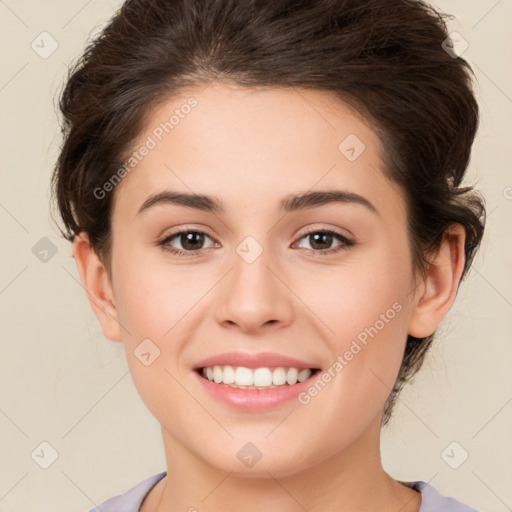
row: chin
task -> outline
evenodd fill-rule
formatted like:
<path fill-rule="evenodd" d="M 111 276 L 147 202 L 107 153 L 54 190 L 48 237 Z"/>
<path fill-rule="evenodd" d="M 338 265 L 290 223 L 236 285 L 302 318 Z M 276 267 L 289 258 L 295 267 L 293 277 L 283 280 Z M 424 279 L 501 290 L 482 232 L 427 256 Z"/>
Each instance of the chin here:
<path fill-rule="evenodd" d="M 276 478 L 281 478 L 290 476 L 305 469 L 308 465 L 303 456 L 299 457 L 296 450 L 288 457 L 278 447 L 272 448 L 271 453 L 265 453 L 265 449 L 258 451 L 248 443 L 235 451 L 235 457 L 225 457 L 226 451 L 221 455 L 214 455 L 211 460 L 204 459 L 208 463 L 222 471 L 229 473 L 234 476 L 248 478 L 269 478 L 269 473 Z"/>

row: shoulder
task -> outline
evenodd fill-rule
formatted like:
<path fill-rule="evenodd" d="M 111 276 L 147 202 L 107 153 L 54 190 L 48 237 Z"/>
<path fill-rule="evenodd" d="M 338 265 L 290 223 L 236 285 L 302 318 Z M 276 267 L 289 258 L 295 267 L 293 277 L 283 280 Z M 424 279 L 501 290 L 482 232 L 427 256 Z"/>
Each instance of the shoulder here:
<path fill-rule="evenodd" d="M 419 512 L 478 512 L 476 509 L 453 498 L 441 495 L 431 484 L 423 481 L 415 481 L 411 482 L 399 482 L 418 491 L 421 493 L 422 500 Z"/>
<path fill-rule="evenodd" d="M 152 476 L 140 482 L 122 494 L 113 497 L 106 500 L 90 511 L 91 512 L 117 512 L 121 511 L 126 512 L 138 512 L 144 498 L 151 488 L 155 486 L 166 474 L 166 471 Z"/>

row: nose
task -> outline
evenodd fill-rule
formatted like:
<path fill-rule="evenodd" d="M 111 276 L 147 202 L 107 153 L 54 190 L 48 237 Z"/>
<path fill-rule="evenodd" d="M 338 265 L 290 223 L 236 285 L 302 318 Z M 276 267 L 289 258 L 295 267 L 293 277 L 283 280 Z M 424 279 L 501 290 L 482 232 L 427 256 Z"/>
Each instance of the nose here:
<path fill-rule="evenodd" d="M 238 330 L 242 332 L 255 334 L 280 329 L 291 323 L 293 315 L 293 294 L 285 284 L 287 280 L 280 270 L 270 250 L 265 250 L 253 261 L 246 259 L 235 252 L 232 262 L 232 269 L 222 282 L 217 303 L 216 314 L 217 321 L 225 327 Z"/>

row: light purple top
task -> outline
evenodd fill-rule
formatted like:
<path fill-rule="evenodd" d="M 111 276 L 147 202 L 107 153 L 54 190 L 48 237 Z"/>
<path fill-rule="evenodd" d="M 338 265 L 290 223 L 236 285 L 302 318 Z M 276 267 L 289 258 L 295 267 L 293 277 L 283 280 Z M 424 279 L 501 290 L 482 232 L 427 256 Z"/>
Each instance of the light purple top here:
<path fill-rule="evenodd" d="M 142 501 L 156 483 L 166 476 L 166 472 L 162 472 L 146 479 L 136 485 L 121 495 L 115 496 L 103 502 L 89 512 L 139 512 Z M 421 493 L 422 500 L 419 512 L 478 512 L 477 510 L 453 498 L 443 496 L 437 492 L 437 490 L 427 482 L 421 481 L 406 482 L 398 481 L 401 483 Z"/>

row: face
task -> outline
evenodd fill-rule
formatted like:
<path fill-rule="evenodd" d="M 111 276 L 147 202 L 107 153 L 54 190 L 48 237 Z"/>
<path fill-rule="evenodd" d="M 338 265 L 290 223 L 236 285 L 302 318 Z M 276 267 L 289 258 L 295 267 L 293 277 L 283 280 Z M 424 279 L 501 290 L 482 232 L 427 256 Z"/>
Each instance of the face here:
<path fill-rule="evenodd" d="M 382 147 L 374 131 L 347 106 L 324 92 L 288 89 L 244 89 L 219 82 L 181 92 L 152 113 L 135 146 L 140 160 L 116 188 L 112 222 L 112 291 L 118 328 L 134 383 L 143 401 L 161 425 L 168 442 L 214 467 L 239 474 L 283 476 L 307 468 L 351 449 L 362 438 L 379 431 L 382 409 L 399 371 L 413 309 L 414 283 L 407 233 L 407 215 L 401 190 L 383 175 Z M 287 379 L 290 367 L 319 369 L 304 381 L 267 390 L 232 389 L 223 384 L 206 381 L 196 369 L 215 363 L 254 368 L 268 367 L 272 378 L 276 367 L 284 367 Z M 210 197 L 187 206 L 164 193 L 198 194 Z M 246 455 L 258 455 L 262 458 L 251 468 Z M 263 383 L 269 371 L 259 371 Z M 165 124 L 174 112 L 171 129 Z M 295 197 L 309 193 L 302 201 Z"/>

